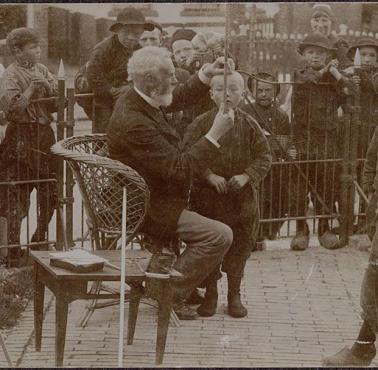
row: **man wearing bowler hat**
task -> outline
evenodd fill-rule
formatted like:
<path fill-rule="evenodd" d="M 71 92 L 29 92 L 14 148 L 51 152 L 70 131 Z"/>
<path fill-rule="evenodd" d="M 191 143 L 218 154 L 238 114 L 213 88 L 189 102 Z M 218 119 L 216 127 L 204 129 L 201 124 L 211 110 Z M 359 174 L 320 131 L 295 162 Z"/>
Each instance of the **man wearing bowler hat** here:
<path fill-rule="evenodd" d="M 127 77 L 128 79 L 127 67 L 128 61 L 134 51 L 139 48 L 139 41 L 140 37 L 144 31 L 152 31 L 156 27 L 151 23 L 146 21 L 142 12 L 132 7 L 127 7 L 118 14 L 116 22 L 110 27 L 110 31 L 115 34 L 96 45 L 90 56 L 87 68 L 87 73 L 88 81 L 92 87 L 94 95 L 95 116 L 93 123 L 93 132 L 100 133 L 106 132 L 109 120 L 113 110 L 114 103 L 127 85 Z"/>

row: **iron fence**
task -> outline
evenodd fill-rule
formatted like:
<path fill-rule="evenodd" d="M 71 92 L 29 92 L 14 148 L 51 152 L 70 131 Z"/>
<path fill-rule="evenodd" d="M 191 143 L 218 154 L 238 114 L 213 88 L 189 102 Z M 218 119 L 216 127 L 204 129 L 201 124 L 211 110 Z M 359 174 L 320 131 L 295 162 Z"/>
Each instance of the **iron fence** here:
<path fill-rule="evenodd" d="M 272 168 L 260 188 L 261 234 L 269 238 L 293 235 L 299 222 L 311 221 L 310 228 L 313 232 L 317 231 L 316 227 L 321 219 L 328 219 L 331 227 L 339 233 L 342 243 L 346 244 L 349 236 L 353 234 L 357 222 L 364 222 L 365 200 L 360 184 L 362 166 L 367 144 L 375 127 L 374 117 L 367 114 L 360 125 L 359 96 L 349 98 L 340 104 L 342 114 L 328 116 L 336 128 L 315 139 L 310 129 L 311 115 L 308 111 L 306 122 L 298 122 L 296 106 L 311 105 L 311 93 L 308 97 L 309 101 L 295 101 L 297 83 L 291 77 L 290 81 L 281 82 L 283 94 L 291 87 L 293 98 L 286 101 L 290 108 L 290 131 L 286 135 L 274 135 L 275 120 L 270 122 L 272 133 L 268 135 L 271 147 L 276 153 Z M 18 244 L 9 245 L 4 237 L 4 220 L 0 220 L 3 227 L 0 249 L 45 244 L 54 244 L 57 249 L 72 246 L 76 243 L 83 243 L 89 239 L 84 212 L 81 203 L 81 199 L 70 169 L 62 160 L 58 159 L 56 179 L 32 179 L 26 183 L 35 184 L 51 181 L 56 181 L 58 200 L 54 219 L 56 231 L 47 234 L 47 241 L 32 243 L 30 239 L 31 226 L 37 217 L 37 210 L 28 210 L 26 222 L 26 237 Z M 74 89 L 65 87 L 65 81 L 61 79 L 58 83 L 58 97 L 49 99 L 57 100 L 58 108 L 56 119 L 56 141 L 75 135 L 75 109 L 76 100 L 85 97 L 92 100 L 93 94 L 75 94 Z M 295 158 L 288 159 L 279 146 L 285 143 L 288 139 L 296 149 L 297 153 Z M 309 132 L 304 141 L 298 141 L 298 127 Z M 315 145 L 318 149 L 314 151 L 314 139 L 320 141 Z M 23 182 L 13 182 L 12 185 L 21 185 Z M 321 108 L 327 112 L 327 106 Z M 376 114 L 375 110 L 371 109 L 372 114 Z M 8 184 L 3 181 L 0 186 Z M 32 211 L 36 216 L 33 218 Z"/>

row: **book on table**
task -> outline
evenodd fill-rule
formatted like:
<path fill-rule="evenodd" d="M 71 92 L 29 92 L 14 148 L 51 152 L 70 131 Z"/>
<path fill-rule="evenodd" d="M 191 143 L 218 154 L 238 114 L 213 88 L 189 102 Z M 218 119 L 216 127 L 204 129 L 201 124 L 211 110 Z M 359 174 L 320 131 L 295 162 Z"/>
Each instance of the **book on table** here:
<path fill-rule="evenodd" d="M 85 273 L 98 271 L 102 270 L 107 260 L 99 256 L 93 254 L 88 251 L 81 249 L 73 249 L 73 250 L 62 252 L 53 252 L 49 254 L 50 258 L 50 265 L 63 268 L 74 272 Z"/>

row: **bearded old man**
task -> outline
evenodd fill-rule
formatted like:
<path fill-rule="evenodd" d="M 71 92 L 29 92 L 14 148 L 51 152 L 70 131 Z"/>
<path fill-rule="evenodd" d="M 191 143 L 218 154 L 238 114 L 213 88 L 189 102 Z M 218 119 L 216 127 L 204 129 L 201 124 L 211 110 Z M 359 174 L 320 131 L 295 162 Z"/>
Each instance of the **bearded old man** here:
<path fill-rule="evenodd" d="M 232 109 L 225 112 L 221 109 L 216 116 L 209 131 L 188 149 L 184 150 L 180 137 L 166 119 L 166 113 L 185 109 L 197 102 L 209 93 L 209 84 L 212 77 L 217 74 L 223 74 L 223 57 L 210 64 L 204 65 L 198 73 L 193 76 L 184 84 L 177 84 L 174 67 L 170 54 L 166 49 L 151 46 L 136 51 L 130 59 L 128 65 L 129 76 L 133 83 L 133 88 L 126 92 L 117 100 L 108 130 L 108 141 L 111 158 L 118 160 L 135 169 L 145 179 L 151 194 L 149 210 L 143 230 L 156 241 L 163 242 L 178 236 L 186 245 L 186 249 L 178 258 L 173 267 L 184 276 L 174 284 L 173 308 L 180 319 L 194 319 L 197 313 L 186 304 L 185 300 L 195 287 L 206 278 L 209 272 L 219 264 L 232 243 L 232 230 L 223 223 L 204 217 L 187 209 L 190 187 L 193 174 L 202 173 L 220 156 L 220 145 L 218 140 L 233 127 L 234 113 Z"/>

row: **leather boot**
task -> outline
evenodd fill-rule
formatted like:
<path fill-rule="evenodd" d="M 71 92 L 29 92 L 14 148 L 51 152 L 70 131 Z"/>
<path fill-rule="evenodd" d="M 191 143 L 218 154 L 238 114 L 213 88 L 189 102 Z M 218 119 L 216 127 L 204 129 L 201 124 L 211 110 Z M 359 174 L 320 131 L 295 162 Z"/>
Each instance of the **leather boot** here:
<path fill-rule="evenodd" d="M 366 367 L 370 365 L 376 354 L 376 349 L 374 344 L 369 344 L 371 345 L 366 345 L 363 351 L 358 351 L 345 347 L 334 355 L 322 359 L 322 366 L 341 367 L 349 367 L 351 366 Z"/>
<path fill-rule="evenodd" d="M 238 318 L 245 317 L 248 313 L 247 309 L 241 304 L 240 294 L 241 276 L 236 276 L 227 274 L 228 282 L 228 314 L 233 317 Z"/>
<path fill-rule="evenodd" d="M 197 312 L 200 316 L 207 317 L 209 317 L 214 315 L 216 311 L 218 301 L 217 280 L 209 282 L 206 288 L 205 298 L 202 304 L 198 307 Z"/>
<path fill-rule="evenodd" d="M 302 251 L 307 249 L 309 245 L 309 241 L 310 239 L 309 235 L 309 231 L 307 223 L 304 223 L 298 220 L 297 225 L 297 231 L 295 236 L 292 240 L 290 246 L 291 250 L 298 251 Z"/>
<path fill-rule="evenodd" d="M 332 249 L 330 250 L 341 248 L 341 245 L 339 240 L 335 234 L 331 231 L 329 227 L 328 220 L 326 219 L 321 219 L 319 220 L 318 229 L 318 238 L 320 245 L 326 248 L 327 249 Z"/>

